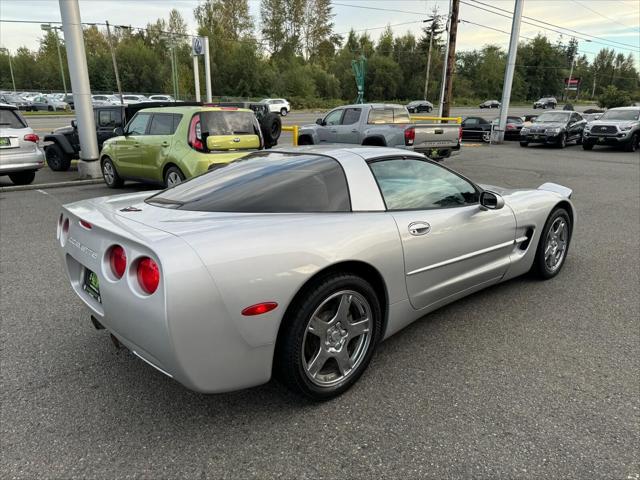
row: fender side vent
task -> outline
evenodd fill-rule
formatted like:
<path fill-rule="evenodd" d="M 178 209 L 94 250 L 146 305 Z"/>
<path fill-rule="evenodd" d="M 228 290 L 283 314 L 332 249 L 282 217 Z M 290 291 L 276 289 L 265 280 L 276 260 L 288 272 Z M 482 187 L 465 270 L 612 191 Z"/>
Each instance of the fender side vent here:
<path fill-rule="evenodd" d="M 534 229 L 530 227 L 531 228 L 528 228 L 525 234 L 526 240 L 523 241 L 519 246 L 520 250 L 526 250 L 528 247 L 532 238 L 534 233 Z"/>

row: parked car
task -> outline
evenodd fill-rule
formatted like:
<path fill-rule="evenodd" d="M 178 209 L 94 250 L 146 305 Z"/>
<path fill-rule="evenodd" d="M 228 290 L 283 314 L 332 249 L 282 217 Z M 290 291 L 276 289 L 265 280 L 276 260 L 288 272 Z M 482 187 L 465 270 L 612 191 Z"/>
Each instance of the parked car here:
<path fill-rule="evenodd" d="M 286 116 L 291 110 L 290 104 L 287 100 L 283 99 L 264 99 L 260 102 L 268 105 L 269 111 L 274 113 L 278 113 L 282 116 Z"/>
<path fill-rule="evenodd" d="M 44 136 L 46 160 L 50 168 L 55 171 L 65 171 L 69 169 L 72 160 L 79 158 L 80 145 L 78 133 L 78 126 L 76 120 L 72 120 L 70 125 L 56 129 L 50 134 Z M 98 100 L 94 106 L 94 120 L 96 127 L 96 133 L 99 150 L 103 145 L 104 141 L 115 136 L 114 129 L 125 126 L 130 119 L 142 108 L 157 107 L 173 105 L 173 102 L 157 102 L 144 104 L 124 105 L 112 105 Z M 194 103 L 191 105 L 200 105 Z"/>
<path fill-rule="evenodd" d="M 105 141 L 99 157 L 105 183 L 112 188 L 121 187 L 125 180 L 144 181 L 170 187 L 213 168 L 240 158 L 253 151 L 265 148 L 260 125 L 252 110 L 234 108 L 191 106 L 143 108 L 127 123 L 126 127 L 116 129 L 117 136 Z"/>
<path fill-rule="evenodd" d="M 299 131 L 298 145 L 338 143 L 377 146 L 399 147 L 420 152 L 435 160 L 441 160 L 459 152 L 462 132 L 459 124 L 413 123 L 405 106 L 392 104 L 355 104 L 336 108 L 327 113 L 323 118 L 318 118 L 315 124 L 302 126 Z"/>
<path fill-rule="evenodd" d="M 15 105 L 0 104 L 0 176 L 8 175 L 13 183 L 19 185 L 25 185 L 33 182 L 36 171 L 44 166 L 44 155 L 38 144 L 39 138 L 30 127 Z"/>
<path fill-rule="evenodd" d="M 126 94 L 122 96 L 126 104 L 131 104 L 148 102 L 152 101 L 150 99 L 143 95 Z"/>
<path fill-rule="evenodd" d="M 463 119 L 461 126 L 462 128 L 462 139 L 479 139 L 485 142 L 489 142 L 490 140 L 492 125 L 489 121 L 481 117 L 475 116 L 470 116 Z"/>
<path fill-rule="evenodd" d="M 488 100 L 479 105 L 479 108 L 482 109 L 486 108 L 491 109 L 496 108 L 500 108 L 501 104 L 502 103 L 497 100 Z"/>
<path fill-rule="evenodd" d="M 612 145 L 624 148 L 627 151 L 634 152 L 639 148 L 640 134 L 640 106 L 634 106 L 632 107 L 622 107 L 609 109 L 598 119 L 587 124 L 584 129 L 583 146 L 584 150 L 592 150 L 595 145 Z"/>
<path fill-rule="evenodd" d="M 518 140 L 520 137 L 520 132 L 524 125 L 522 118 L 517 116 L 507 116 L 507 122 L 505 126 L 504 138 Z M 499 118 L 492 120 L 492 124 L 495 129 L 499 122 Z"/>
<path fill-rule="evenodd" d="M 73 95 L 71 94 L 67 94 L 61 96 L 60 100 L 68 104 L 69 108 L 72 110 L 76 109 L 75 108 L 75 105 Z"/>
<path fill-rule="evenodd" d="M 69 107 L 66 102 L 43 96 L 33 97 L 32 104 L 32 110 L 41 110 L 50 111 L 67 110 Z"/>
<path fill-rule="evenodd" d="M 276 146 L 282 130 L 282 122 L 279 114 L 270 112 L 269 106 L 261 102 L 244 102 L 219 102 L 204 105 L 209 106 L 229 108 L 238 108 L 249 109 L 253 111 L 257 119 L 260 124 L 265 148 L 269 148 Z"/>
<path fill-rule="evenodd" d="M 0 96 L 0 103 L 5 104 L 16 106 L 19 110 L 30 111 L 33 109 L 33 104 L 31 101 L 27 100 L 16 94 L 6 93 L 2 93 Z"/>
<path fill-rule="evenodd" d="M 565 262 L 575 226 L 571 189 L 548 182 L 535 189 L 506 189 L 478 184 L 411 151 L 386 148 L 332 148 L 315 146 L 289 150 L 259 152 L 161 192 L 146 192 L 82 200 L 62 207 L 56 233 L 61 262 L 73 291 L 90 310 L 92 323 L 163 374 L 190 389 L 207 393 L 231 391 L 265 383 L 275 376 L 297 393 L 321 401 L 349 390 L 368 366 L 379 342 L 432 311 L 472 293 L 530 272 L 543 280 L 557 277 Z"/>
<path fill-rule="evenodd" d="M 599 119 L 602 115 L 602 113 L 583 113 L 583 118 L 589 123 Z"/>
<path fill-rule="evenodd" d="M 92 96 L 92 102 L 98 102 L 98 104 L 109 105 L 121 105 L 122 103 L 119 97 L 114 95 L 96 94 Z"/>
<path fill-rule="evenodd" d="M 148 97 L 150 101 L 173 102 L 176 102 L 175 98 L 170 95 L 152 95 Z"/>
<path fill-rule="evenodd" d="M 568 111 L 557 111 L 544 113 L 538 116 L 530 127 L 523 127 L 520 132 L 520 146 L 525 147 L 532 143 L 538 143 L 551 144 L 563 149 L 569 141 L 574 141 L 579 145 L 582 141 L 582 133 L 585 126 L 586 122 L 580 113 Z"/>
<path fill-rule="evenodd" d="M 523 117 L 523 126 L 526 127 L 530 127 L 535 120 L 538 116 L 538 114 L 528 114 Z"/>
<path fill-rule="evenodd" d="M 429 113 L 434 109 L 433 105 L 431 102 L 424 100 L 417 100 L 413 101 L 406 105 L 407 110 L 411 113 L 423 113 L 421 112 Z"/>
<path fill-rule="evenodd" d="M 544 97 L 534 102 L 533 107 L 534 109 L 539 108 L 546 109 L 548 108 L 555 109 L 558 103 L 555 97 Z"/>

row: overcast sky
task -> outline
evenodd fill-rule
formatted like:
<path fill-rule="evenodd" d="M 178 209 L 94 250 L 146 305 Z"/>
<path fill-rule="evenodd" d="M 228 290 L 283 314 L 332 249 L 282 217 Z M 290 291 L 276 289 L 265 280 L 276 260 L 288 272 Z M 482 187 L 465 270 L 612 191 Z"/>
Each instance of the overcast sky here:
<path fill-rule="evenodd" d="M 593 36 L 590 43 L 580 39 L 579 50 L 592 59 L 593 53 L 606 46 L 617 46 L 616 50 L 626 54 L 634 53 L 637 65 L 640 59 L 640 0 L 524 0 L 524 15 Z M 410 31 L 419 34 L 421 27 L 421 19 L 437 5 L 442 14 L 448 7 L 448 0 L 340 0 L 334 2 L 335 31 L 339 33 L 347 32 L 352 28 L 361 31 L 369 31 L 372 36 L 377 39 L 385 25 L 390 24 L 395 33 L 401 34 Z M 190 33 L 195 33 L 196 27 L 192 11 L 199 2 L 194 0 L 80 0 L 80 7 L 83 22 L 105 22 L 142 27 L 160 17 L 167 18 L 171 8 L 178 9 L 187 22 Z M 57 0 L 0 0 L 0 20 L 28 20 L 38 22 L 34 25 L 0 22 L 0 45 L 13 52 L 22 45 L 32 49 L 38 47 L 38 38 L 42 35 L 39 22 L 60 21 L 59 4 Z M 461 22 L 458 31 L 458 50 L 469 50 L 489 43 L 507 47 L 509 35 L 472 24 Z M 511 20 L 468 5 L 473 0 L 464 0 L 467 4 L 461 4 L 460 19 L 509 32 L 511 27 Z M 539 33 L 544 33 L 554 41 L 560 36 L 556 33 L 522 23 L 520 37 L 532 37 Z M 249 0 L 251 13 L 256 22 L 255 31 L 260 36 L 259 13 L 260 0 Z M 515 0 L 481 0 L 486 4 L 512 11 Z"/>

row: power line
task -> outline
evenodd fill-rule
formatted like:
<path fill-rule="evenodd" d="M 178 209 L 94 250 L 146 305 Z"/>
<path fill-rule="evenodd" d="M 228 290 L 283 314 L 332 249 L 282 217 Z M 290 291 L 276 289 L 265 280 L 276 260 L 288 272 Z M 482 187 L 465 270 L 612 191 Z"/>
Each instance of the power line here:
<path fill-rule="evenodd" d="M 571 0 L 575 3 L 597 15 L 610 21 L 618 24 L 623 26 L 627 28 L 631 28 L 636 30 L 640 29 L 637 27 L 633 27 L 629 25 L 623 23 L 619 21 L 605 15 L 580 2 L 577 0 Z"/>
<path fill-rule="evenodd" d="M 579 35 L 596 39 L 591 41 L 605 45 L 612 46 L 611 44 L 616 44 L 632 48 L 628 48 L 625 50 L 640 51 L 640 49 L 636 46 L 612 40 L 607 40 L 600 37 L 578 31 L 526 16 L 522 17 L 526 19 L 542 24 L 543 25 L 538 25 L 527 22 L 523 20 L 524 23 L 548 30 L 563 35 L 567 35 L 567 33 L 542 26 L 546 25 L 564 30 Z M 475 3 L 470 3 L 464 0 L 461 0 L 464 4 L 510 19 L 512 18 L 512 13 L 508 10 L 484 3 L 478 0 L 469 0 Z M 479 4 L 492 9 L 507 13 L 508 15 L 474 5 Z M 580 38 L 583 40 L 588 40 L 584 38 Z"/>

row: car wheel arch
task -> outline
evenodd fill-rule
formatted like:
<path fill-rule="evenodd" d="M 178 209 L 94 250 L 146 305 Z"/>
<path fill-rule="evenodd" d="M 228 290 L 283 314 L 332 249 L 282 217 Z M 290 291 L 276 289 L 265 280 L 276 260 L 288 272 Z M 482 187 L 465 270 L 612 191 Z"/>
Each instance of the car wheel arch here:
<path fill-rule="evenodd" d="M 276 352 L 281 344 L 283 333 L 286 329 L 288 319 L 292 318 L 291 312 L 299 302 L 301 298 L 317 284 L 327 277 L 336 274 L 349 274 L 358 276 L 370 283 L 377 295 L 383 315 L 382 322 L 382 328 L 380 338 L 385 338 L 387 327 L 389 312 L 388 290 L 383 278 L 378 269 L 365 261 L 352 260 L 350 261 L 343 261 L 326 266 L 314 274 L 303 283 L 292 297 L 287 306 L 283 315 L 278 331 L 276 341 Z"/>
<path fill-rule="evenodd" d="M 563 200 L 559 202 L 551 209 L 549 214 L 557 209 L 561 208 L 567 211 L 570 219 L 570 234 L 573 235 L 574 226 L 575 212 L 573 207 L 570 202 L 566 201 L 567 200 Z"/>
<path fill-rule="evenodd" d="M 381 136 L 370 136 L 366 138 L 365 138 L 362 143 L 363 146 L 383 146 L 383 147 L 387 145 L 385 138 Z"/>

